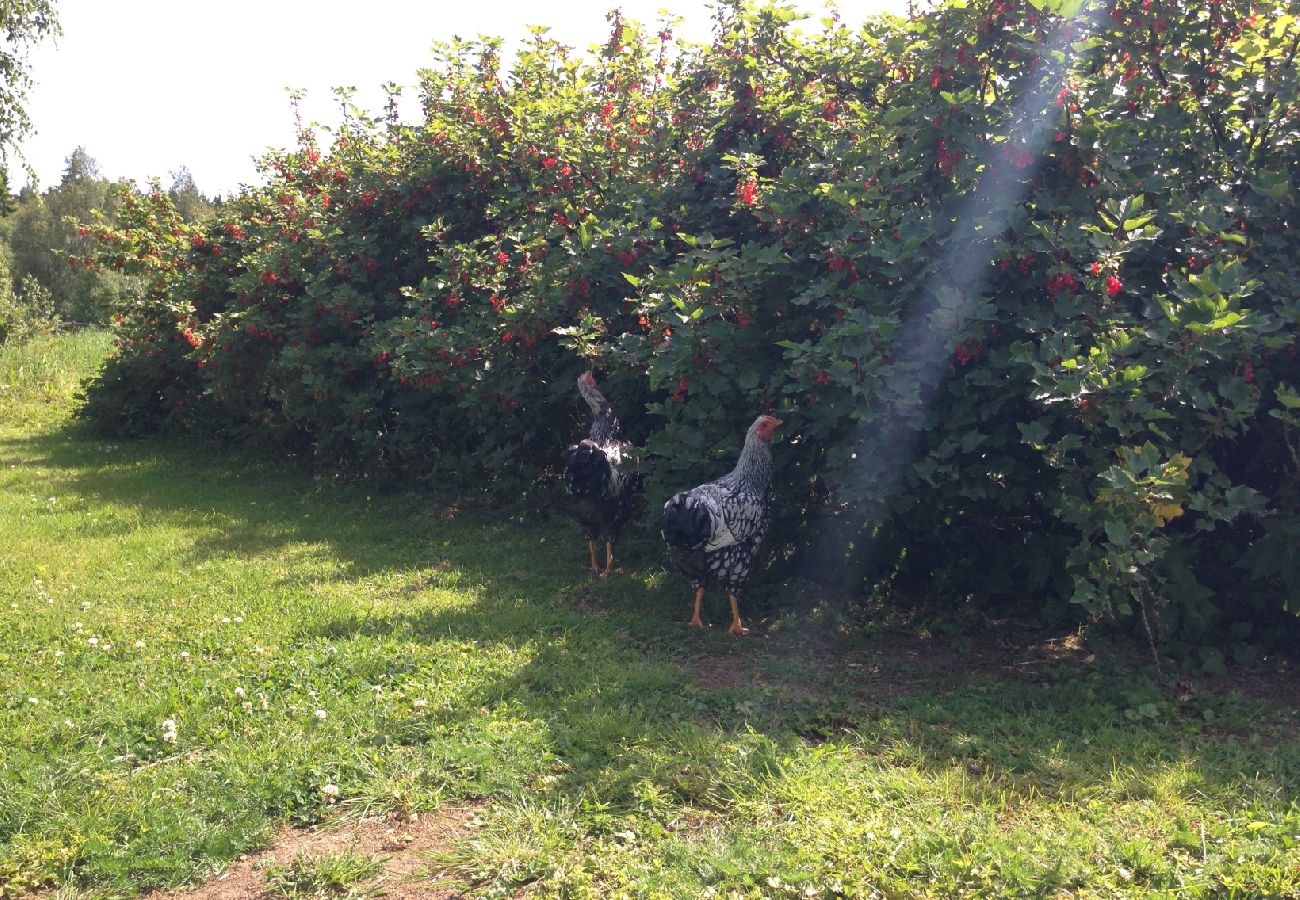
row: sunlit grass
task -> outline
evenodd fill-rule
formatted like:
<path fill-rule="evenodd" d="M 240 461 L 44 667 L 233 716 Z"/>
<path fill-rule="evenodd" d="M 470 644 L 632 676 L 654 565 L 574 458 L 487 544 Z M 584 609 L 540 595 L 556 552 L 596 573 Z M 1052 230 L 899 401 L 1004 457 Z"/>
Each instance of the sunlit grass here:
<path fill-rule="evenodd" d="M 417 491 L 379 495 L 255 457 L 165 443 L 93 440 L 67 423 L 69 389 L 56 404 L 26 395 L 41 415 L 0 419 L 0 818 L 0 882 L 10 890 L 43 883 L 122 893 L 201 880 L 239 854 L 265 844 L 281 823 L 311 823 L 343 812 L 435 812 L 441 805 L 479 804 L 479 819 L 429 861 L 470 894 L 509 895 L 519 890 L 576 896 L 1149 896 L 1294 895 L 1300 887 L 1300 762 L 1294 712 L 1203 690 L 1193 702 L 1178 701 L 1141 670 L 1063 662 L 1013 674 L 895 651 L 880 631 L 844 628 L 833 610 L 787 612 L 779 628 L 740 644 L 717 628 L 703 634 L 684 627 L 687 590 L 663 570 L 652 538 L 632 536 L 624 573 L 600 583 L 582 571 L 584 548 L 563 518 L 517 520 L 522 510 L 456 513 Z M 283 871 L 272 886 L 286 896 L 329 882 L 346 894 L 370 863 L 360 858 L 325 872 L 319 859 Z"/>
<path fill-rule="evenodd" d="M 90 329 L 67 334 L 41 335 L 20 343 L 15 341 L 0 343 L 0 422 L 28 421 L 34 423 L 66 415 L 68 402 L 79 388 L 85 375 L 96 367 L 110 346 L 111 336 L 107 331 Z"/>
<path fill-rule="evenodd" d="M 381 860 L 374 856 L 345 851 L 337 854 L 313 856 L 300 854 L 287 866 L 273 867 L 266 872 L 267 892 L 270 897 L 297 900 L 302 898 L 342 897 L 358 898 L 376 895 L 374 891 L 366 890 L 363 883 L 376 876 L 382 865 Z"/>

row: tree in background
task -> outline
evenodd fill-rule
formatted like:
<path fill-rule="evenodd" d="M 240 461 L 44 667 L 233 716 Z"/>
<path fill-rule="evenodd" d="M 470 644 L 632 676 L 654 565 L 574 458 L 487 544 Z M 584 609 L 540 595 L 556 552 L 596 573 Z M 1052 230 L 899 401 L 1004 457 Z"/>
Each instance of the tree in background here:
<path fill-rule="evenodd" d="M 60 31 L 53 0 L 5 0 L 0 5 L 0 29 L 6 38 L 0 46 L 0 172 L 7 170 L 8 152 L 31 127 L 26 108 L 27 92 L 32 83 L 28 62 L 28 55 L 31 49 L 47 36 L 57 35 Z"/>
<path fill-rule="evenodd" d="M 42 193 L 28 186 L 15 197 L 4 191 L 0 219 L 0 307 L 9 311 L 0 315 L 12 324 L 7 328 L 0 323 L 0 336 L 30 332 L 40 323 L 49 323 L 56 319 L 86 323 L 106 323 L 113 309 L 135 290 L 136 279 L 112 269 L 86 265 L 82 262 L 90 253 L 95 240 L 74 223 L 89 220 L 96 210 L 113 220 L 126 182 L 109 180 L 102 174 L 95 159 L 81 146 L 68 155 L 60 184 Z M 171 172 L 171 185 L 165 193 L 186 223 L 197 223 L 211 216 L 218 205 L 200 191 L 186 166 Z"/>
<path fill-rule="evenodd" d="M 116 184 L 103 177 L 95 160 L 80 146 L 67 159 L 64 173 L 58 186 L 41 193 L 29 187 L 19 194 L 14 212 L 0 221 L 0 243 L 7 243 L 11 261 L 7 284 L 20 307 L 24 297 L 38 298 L 62 319 L 79 322 L 104 322 L 113 306 L 131 289 L 131 280 L 117 273 L 70 264 L 69 259 L 83 257 L 94 241 L 71 222 L 87 218 L 93 210 L 101 210 L 111 217 L 118 206 Z"/>
<path fill-rule="evenodd" d="M 29 273 L 15 281 L 12 249 L 7 241 L 0 239 L 0 344 L 9 341 L 22 341 L 35 334 L 50 332 L 58 327 L 60 321 L 54 311 L 51 292 Z"/>
<path fill-rule="evenodd" d="M 198 222 L 212 215 L 216 207 L 216 202 L 204 195 L 198 188 L 188 167 L 182 166 L 170 173 L 172 181 L 167 193 L 177 211 L 186 223 Z"/>

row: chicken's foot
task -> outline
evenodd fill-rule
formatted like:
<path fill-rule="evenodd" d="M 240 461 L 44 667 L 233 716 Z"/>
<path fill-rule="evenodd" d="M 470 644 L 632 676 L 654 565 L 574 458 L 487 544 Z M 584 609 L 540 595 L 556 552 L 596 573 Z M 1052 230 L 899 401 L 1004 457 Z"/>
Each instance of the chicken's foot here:
<path fill-rule="evenodd" d="M 749 629 L 742 625 L 738 610 L 738 602 L 737 598 L 734 594 L 728 593 L 732 614 L 732 622 L 729 631 L 738 636 L 742 636 L 749 633 Z"/>
<path fill-rule="evenodd" d="M 590 539 L 587 541 L 590 557 L 590 564 L 592 571 L 599 575 L 601 571 L 600 567 L 597 561 L 596 548 L 595 540 Z"/>
<path fill-rule="evenodd" d="M 701 619 L 701 605 L 705 590 L 702 586 L 696 589 L 694 601 L 694 614 L 689 624 L 693 626 L 702 628 L 706 626 Z"/>
<path fill-rule="evenodd" d="M 612 570 L 612 559 L 613 553 L 612 542 L 606 541 L 606 560 L 604 570 L 598 572 L 599 576 L 603 578 L 609 576 Z"/>

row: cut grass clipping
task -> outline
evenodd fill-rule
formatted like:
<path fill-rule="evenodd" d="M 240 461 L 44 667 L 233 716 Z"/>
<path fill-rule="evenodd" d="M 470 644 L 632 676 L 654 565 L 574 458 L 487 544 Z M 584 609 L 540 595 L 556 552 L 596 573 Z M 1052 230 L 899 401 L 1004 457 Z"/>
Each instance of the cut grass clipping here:
<path fill-rule="evenodd" d="M 0 892 L 7 896 L 45 885 L 114 895 L 203 883 L 241 854 L 264 848 L 282 825 L 474 808 L 474 819 L 458 822 L 425 868 L 449 888 L 475 895 L 834 897 L 839 896 L 1293 896 L 1300 892 L 1300 767 L 1295 711 L 1205 683 L 1171 694 L 1148 675 L 1062 644 L 956 653 L 937 643 L 845 621 L 835 606 L 792 599 L 780 586 L 759 586 L 751 640 L 685 627 L 690 589 L 665 571 L 654 535 L 634 535 L 610 583 L 584 572 L 585 548 L 569 521 L 508 509 L 467 513 L 415 490 L 378 494 L 253 455 L 179 443 L 95 440 L 69 420 L 73 387 L 106 348 L 102 335 L 72 334 L 35 349 L 0 347 L 0 372 L 10 373 L 0 425 Z M 302 860 L 269 874 L 269 895 L 365 891 L 371 857 Z M 1270 676 L 1278 697 L 1295 685 L 1287 674 Z M 723 599 L 705 617 L 725 623 Z"/>

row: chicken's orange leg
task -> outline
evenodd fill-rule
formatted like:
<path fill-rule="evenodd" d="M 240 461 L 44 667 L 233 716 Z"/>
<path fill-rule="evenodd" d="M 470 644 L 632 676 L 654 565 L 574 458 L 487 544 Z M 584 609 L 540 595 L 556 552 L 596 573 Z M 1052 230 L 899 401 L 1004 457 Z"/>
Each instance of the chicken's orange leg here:
<path fill-rule="evenodd" d="M 608 541 L 606 543 L 606 560 L 604 570 L 599 573 L 600 577 L 608 577 L 612 569 L 612 557 L 613 553 L 612 546 L 612 542 Z"/>
<path fill-rule="evenodd" d="M 738 610 L 738 601 L 734 594 L 728 593 L 732 614 L 732 623 L 730 627 L 730 632 L 739 636 L 748 634 L 749 630 L 742 625 Z"/>
<path fill-rule="evenodd" d="M 598 574 L 600 573 L 600 568 L 597 561 L 595 541 L 590 539 L 587 542 L 589 548 L 591 569 Z"/>
<path fill-rule="evenodd" d="M 694 604 L 694 615 L 689 624 L 696 627 L 705 627 L 700 615 L 702 599 L 704 595 L 705 591 L 704 587 L 698 587 L 696 590 Z"/>

